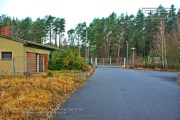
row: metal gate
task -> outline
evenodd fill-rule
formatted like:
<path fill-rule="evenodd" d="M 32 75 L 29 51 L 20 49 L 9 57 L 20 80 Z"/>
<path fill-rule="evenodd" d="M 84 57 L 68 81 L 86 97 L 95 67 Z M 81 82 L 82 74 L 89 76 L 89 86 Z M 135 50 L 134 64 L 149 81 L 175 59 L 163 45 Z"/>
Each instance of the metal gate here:
<path fill-rule="evenodd" d="M 91 57 L 92 64 L 93 62 L 95 66 L 100 67 L 120 67 L 121 64 L 122 66 L 122 62 L 123 62 L 121 58 L 113 58 L 109 57 L 111 58 L 95 58 L 94 61 L 94 63 Z"/>

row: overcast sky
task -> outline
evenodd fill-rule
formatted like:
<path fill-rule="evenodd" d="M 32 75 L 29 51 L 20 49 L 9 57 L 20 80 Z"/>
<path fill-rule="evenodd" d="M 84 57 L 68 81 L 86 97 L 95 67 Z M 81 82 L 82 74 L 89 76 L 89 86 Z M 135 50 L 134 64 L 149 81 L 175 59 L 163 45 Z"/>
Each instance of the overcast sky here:
<path fill-rule="evenodd" d="M 34 20 L 39 17 L 43 19 L 45 15 L 51 15 L 56 17 L 65 18 L 66 22 L 66 33 L 68 29 L 75 28 L 75 27 L 78 23 L 85 22 L 88 24 L 96 17 L 102 18 L 103 17 L 107 17 L 113 12 L 114 12 L 119 16 L 123 13 L 128 14 L 128 15 L 132 14 L 137 15 L 135 14 L 139 11 L 137 10 L 146 7 L 157 7 L 161 4 L 164 7 L 170 7 L 173 3 L 175 6 L 175 8 L 179 9 L 180 7 L 180 1 L 178 0 L 0 0 L 0 15 L 5 14 L 12 17 L 16 17 L 20 19 L 27 17 L 31 17 Z"/>

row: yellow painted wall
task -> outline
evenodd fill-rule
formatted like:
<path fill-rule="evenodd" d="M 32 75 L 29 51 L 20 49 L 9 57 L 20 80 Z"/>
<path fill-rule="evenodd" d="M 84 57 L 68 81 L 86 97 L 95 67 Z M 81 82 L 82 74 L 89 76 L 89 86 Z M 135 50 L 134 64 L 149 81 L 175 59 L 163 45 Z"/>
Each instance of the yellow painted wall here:
<path fill-rule="evenodd" d="M 23 50 L 24 52 L 23 47 L 23 43 L 18 42 L 4 38 L 0 37 L 0 52 L 1 50 L 0 55 L 0 59 L 2 59 L 1 56 L 2 58 L 1 52 L 8 52 L 9 50 L 9 52 L 13 51 L 12 54 L 12 56 L 23 56 L 24 54 Z"/>
<path fill-rule="evenodd" d="M 12 52 L 12 58 L 15 58 L 16 72 L 23 72 L 24 70 L 24 65 L 22 63 L 24 59 L 23 56 L 24 56 L 23 43 L 18 42 L 11 40 L 1 37 L 0 36 L 0 73 L 3 72 L 5 74 L 12 74 L 13 70 L 12 72 L 12 60 L 2 60 L 2 55 L 1 53 L 4 52 Z"/>
<path fill-rule="evenodd" d="M 14 58 L 15 62 L 15 66 L 17 74 L 21 74 L 21 75 L 25 73 L 23 72 L 27 72 L 27 68 L 26 70 L 27 64 L 27 60 L 26 58 L 27 52 L 32 52 L 42 54 L 48 54 L 49 56 L 50 52 L 51 51 L 42 49 L 29 47 L 28 46 L 24 46 L 23 43 L 7 39 L 7 38 L 0 37 L 0 76 L 2 73 L 6 75 L 11 74 L 12 76 L 13 72 L 13 69 L 12 60 L 2 60 L 2 56 L 1 53 L 4 52 L 12 52 L 12 58 Z"/>

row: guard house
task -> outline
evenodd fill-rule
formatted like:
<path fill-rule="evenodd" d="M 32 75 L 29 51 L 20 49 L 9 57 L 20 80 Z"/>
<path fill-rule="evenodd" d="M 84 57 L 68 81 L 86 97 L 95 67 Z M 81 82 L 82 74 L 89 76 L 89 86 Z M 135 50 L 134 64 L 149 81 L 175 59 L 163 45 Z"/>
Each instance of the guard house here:
<path fill-rule="evenodd" d="M 46 72 L 48 69 L 48 62 L 49 54 L 52 52 L 50 51 L 58 50 L 58 48 L 53 47 L 44 45 L 29 41 L 11 37 L 9 36 L 1 35 L 0 33 L 0 75 L 19 75 L 36 73 L 41 72 Z"/>

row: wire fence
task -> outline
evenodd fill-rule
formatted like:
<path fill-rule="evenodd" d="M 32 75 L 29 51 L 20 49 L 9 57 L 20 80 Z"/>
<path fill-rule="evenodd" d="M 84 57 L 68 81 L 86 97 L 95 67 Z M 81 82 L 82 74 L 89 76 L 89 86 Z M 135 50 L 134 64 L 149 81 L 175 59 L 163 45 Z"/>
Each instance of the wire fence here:
<path fill-rule="evenodd" d="M 113 58 L 109 57 L 111 58 L 91 58 L 89 61 L 92 65 L 97 66 L 101 67 L 99 66 L 103 67 L 104 66 L 109 67 L 113 66 L 112 67 L 114 66 L 115 67 L 119 66 L 123 64 L 123 59 L 119 58 Z"/>
<path fill-rule="evenodd" d="M 121 62 L 122 64 L 122 59 L 116 58 L 97 58 L 97 65 L 100 66 L 120 66 Z"/>
<path fill-rule="evenodd" d="M 180 71 L 180 61 L 176 60 L 177 61 L 169 60 L 167 62 L 166 67 L 163 67 L 162 63 L 161 62 L 161 58 L 159 57 L 148 57 L 147 59 L 141 58 L 137 58 L 137 57 L 133 59 L 131 56 L 127 62 L 126 58 L 113 58 L 109 57 L 111 58 L 92 58 L 88 61 L 92 61 L 91 62 L 94 66 L 103 67 L 120 67 L 120 66 L 136 68 L 140 67 L 145 68 L 155 69 L 157 68 L 167 70 L 165 69 L 169 70 L 173 70 Z"/>
<path fill-rule="evenodd" d="M 48 65 L 47 60 L 46 62 L 44 58 L 27 58 L 20 56 L 16 56 L 11 59 L 5 60 L 1 59 L 0 62 L 0 75 L 14 75 L 12 76 L 21 75 L 29 75 L 41 72 L 43 72 L 47 71 Z"/>

